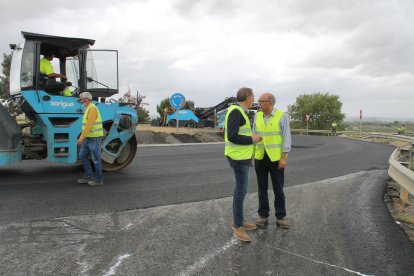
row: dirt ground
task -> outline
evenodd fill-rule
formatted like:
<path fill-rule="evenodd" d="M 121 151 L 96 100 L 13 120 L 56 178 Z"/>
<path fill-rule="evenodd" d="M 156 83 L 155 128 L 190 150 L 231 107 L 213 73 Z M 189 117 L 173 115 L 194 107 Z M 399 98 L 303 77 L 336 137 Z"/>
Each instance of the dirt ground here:
<path fill-rule="evenodd" d="M 396 222 L 404 231 L 414 244 L 414 197 L 410 195 L 407 202 L 405 203 L 400 200 L 399 196 L 400 186 L 393 181 L 388 182 L 387 190 L 384 196 L 384 200 L 392 216 Z"/>
<path fill-rule="evenodd" d="M 164 144 L 189 143 L 224 142 L 223 133 L 220 129 L 206 128 L 179 128 L 177 132 L 177 128 L 165 127 L 155 127 L 148 125 L 139 125 L 136 132 L 136 135 L 138 139 L 138 144 Z M 414 244 L 414 197 L 410 195 L 407 203 L 402 203 L 399 197 L 399 185 L 392 181 L 388 182 L 387 190 L 384 196 L 384 201 L 395 221 L 399 224 L 410 239 Z M 391 144 L 395 146 L 401 146 L 406 142 L 391 142 L 377 139 L 371 142 Z"/>
<path fill-rule="evenodd" d="M 138 125 L 136 132 L 136 136 L 138 140 L 138 144 L 164 144 L 187 143 L 196 143 L 219 142 L 223 142 L 224 140 L 222 131 L 218 129 L 208 128 L 178 128 L 177 132 L 177 128 L 167 127 L 155 127 L 148 125 Z"/>

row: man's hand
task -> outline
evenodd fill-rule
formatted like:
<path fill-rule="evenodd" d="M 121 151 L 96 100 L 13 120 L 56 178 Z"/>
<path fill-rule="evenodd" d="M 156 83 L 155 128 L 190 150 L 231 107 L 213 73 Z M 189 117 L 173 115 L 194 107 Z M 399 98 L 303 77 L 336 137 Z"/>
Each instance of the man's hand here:
<path fill-rule="evenodd" d="M 253 143 L 256 143 L 261 141 L 262 137 L 256 134 L 253 134 L 252 137 Z"/>
<path fill-rule="evenodd" d="M 284 153 L 283 151 L 281 158 L 278 163 L 278 168 L 280 169 L 284 169 L 286 168 L 287 160 L 286 162 L 287 157 L 287 153 Z"/>
<path fill-rule="evenodd" d="M 286 159 L 283 159 L 279 160 L 278 164 L 278 168 L 281 169 L 285 169 L 286 165 Z"/>
<path fill-rule="evenodd" d="M 81 139 L 80 137 L 77 141 L 77 145 L 81 145 L 83 141 L 82 137 Z"/>

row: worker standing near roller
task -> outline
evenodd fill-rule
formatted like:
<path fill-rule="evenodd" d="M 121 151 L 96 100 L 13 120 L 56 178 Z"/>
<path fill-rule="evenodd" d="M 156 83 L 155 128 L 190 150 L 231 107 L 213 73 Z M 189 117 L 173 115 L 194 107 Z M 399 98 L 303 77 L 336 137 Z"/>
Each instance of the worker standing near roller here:
<path fill-rule="evenodd" d="M 80 93 L 80 101 L 85 108 L 85 111 L 82 122 L 82 132 L 76 144 L 81 145 L 79 154 L 81 158 L 85 174 L 84 178 L 79 179 L 77 183 L 83 184 L 87 184 L 91 186 L 97 186 L 103 184 L 101 153 L 101 145 L 103 133 L 103 128 L 101 116 L 97 107 L 93 104 L 91 93 L 87 92 Z M 90 159 L 92 159 L 95 170 L 95 178 L 93 174 Z"/>

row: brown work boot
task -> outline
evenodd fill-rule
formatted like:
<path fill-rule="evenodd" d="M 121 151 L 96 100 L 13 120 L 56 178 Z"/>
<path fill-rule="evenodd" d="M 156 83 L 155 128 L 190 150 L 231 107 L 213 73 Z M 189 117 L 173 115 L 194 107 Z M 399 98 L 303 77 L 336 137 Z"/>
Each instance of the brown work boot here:
<path fill-rule="evenodd" d="M 89 181 L 86 183 L 90 186 L 99 186 L 103 184 L 103 181 L 91 180 L 93 181 Z"/>
<path fill-rule="evenodd" d="M 233 232 L 234 236 L 238 238 L 239 240 L 247 242 L 251 242 L 251 238 L 249 237 L 245 231 L 244 227 L 241 227 L 237 228 L 233 228 Z"/>
<path fill-rule="evenodd" d="M 249 223 L 244 223 L 243 225 L 244 229 L 248 231 L 248 230 L 252 230 L 257 229 L 257 226 L 255 224 Z"/>
<path fill-rule="evenodd" d="M 261 227 L 265 227 L 268 222 L 268 218 L 262 217 L 260 215 L 259 219 L 257 219 L 255 223 L 256 223 L 257 226 Z"/>
<path fill-rule="evenodd" d="M 287 229 L 289 228 L 289 224 L 287 219 L 284 217 L 285 218 L 277 219 L 276 221 L 276 225 L 279 227 L 283 229 Z"/>
<path fill-rule="evenodd" d="M 94 180 L 92 179 L 80 178 L 82 179 L 79 179 L 78 178 L 77 183 L 82 184 L 87 184 L 88 182 Z"/>

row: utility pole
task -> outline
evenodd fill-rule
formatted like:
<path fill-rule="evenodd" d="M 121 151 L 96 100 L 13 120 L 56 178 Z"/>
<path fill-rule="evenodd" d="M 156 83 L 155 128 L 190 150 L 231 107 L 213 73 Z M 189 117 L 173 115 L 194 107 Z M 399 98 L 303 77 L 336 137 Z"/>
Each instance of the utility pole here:
<path fill-rule="evenodd" d="M 309 123 L 311 115 L 312 114 L 306 114 L 307 128 L 307 135 L 310 135 L 308 133 L 309 127 Z"/>

